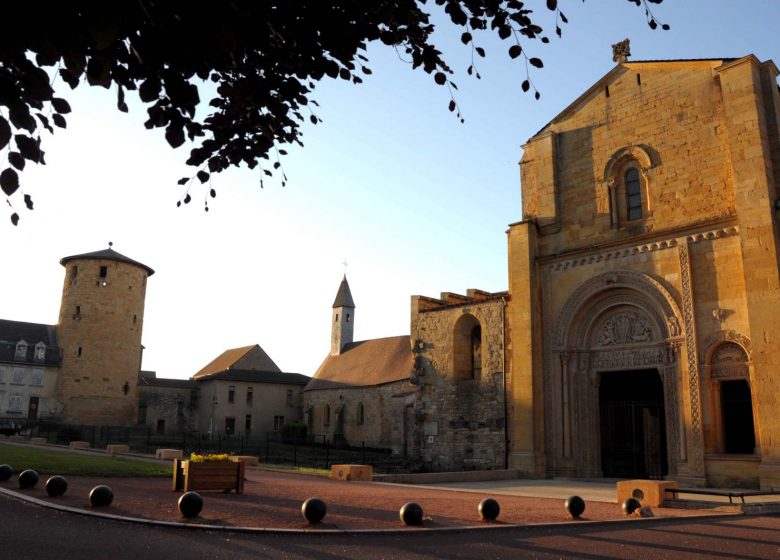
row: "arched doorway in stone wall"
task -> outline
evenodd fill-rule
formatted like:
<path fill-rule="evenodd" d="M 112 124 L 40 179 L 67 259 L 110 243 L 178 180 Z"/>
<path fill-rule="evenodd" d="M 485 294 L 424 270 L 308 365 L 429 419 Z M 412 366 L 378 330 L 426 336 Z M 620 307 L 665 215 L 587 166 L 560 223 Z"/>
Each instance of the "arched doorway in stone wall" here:
<path fill-rule="evenodd" d="M 660 284 L 646 275 L 629 270 L 600 275 L 584 283 L 572 293 L 563 306 L 556 322 L 553 344 L 547 350 L 545 379 L 545 406 L 548 472 L 555 476 L 660 478 L 674 471 L 683 457 L 685 446 L 679 383 L 680 374 L 678 352 L 682 344 L 680 315 L 676 303 Z"/>

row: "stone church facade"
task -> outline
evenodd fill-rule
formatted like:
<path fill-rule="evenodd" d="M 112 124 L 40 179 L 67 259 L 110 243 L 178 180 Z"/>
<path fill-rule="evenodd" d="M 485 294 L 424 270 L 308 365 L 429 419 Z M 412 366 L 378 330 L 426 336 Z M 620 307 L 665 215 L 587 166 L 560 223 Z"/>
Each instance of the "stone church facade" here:
<path fill-rule="evenodd" d="M 778 407 L 780 294 L 777 175 L 780 171 L 780 101 L 775 64 L 750 56 L 734 59 L 628 62 L 624 59 L 525 144 L 521 162 L 523 219 L 509 228 L 508 376 L 510 397 L 509 465 L 530 476 L 621 477 L 665 477 L 696 485 L 780 487 L 780 411 Z"/>

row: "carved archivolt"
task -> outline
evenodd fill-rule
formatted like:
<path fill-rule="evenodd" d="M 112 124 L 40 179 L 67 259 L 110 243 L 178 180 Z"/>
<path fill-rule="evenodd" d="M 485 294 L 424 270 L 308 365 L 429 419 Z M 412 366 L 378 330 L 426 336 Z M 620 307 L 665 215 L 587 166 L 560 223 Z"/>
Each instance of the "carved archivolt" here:
<path fill-rule="evenodd" d="M 652 159 L 648 150 L 643 146 L 637 145 L 622 148 L 613 154 L 605 166 L 603 177 L 603 181 L 609 184 L 613 181 L 621 166 L 628 160 L 635 160 L 639 162 L 643 174 L 646 174 L 648 170 L 654 167 Z"/>
<path fill-rule="evenodd" d="M 752 358 L 751 353 L 751 343 L 748 338 L 732 330 L 726 331 L 719 331 L 707 337 L 702 344 L 702 350 L 699 357 L 699 363 L 704 364 L 713 363 L 712 358 L 713 352 L 716 352 L 723 343 L 728 342 L 738 345 L 745 352 L 745 360 L 750 362 Z"/>
<path fill-rule="evenodd" d="M 599 274 L 581 284 L 570 296 L 562 308 L 556 323 L 554 342 L 560 350 L 575 342 L 569 337 L 578 337 L 576 331 L 582 329 L 572 329 L 572 324 L 576 316 L 589 306 L 597 309 L 599 314 L 604 312 L 604 302 L 596 303 L 602 292 L 615 291 L 620 288 L 628 289 L 631 291 L 623 297 L 627 298 L 623 303 L 632 304 L 656 315 L 655 319 L 658 327 L 664 331 L 662 338 L 674 336 L 670 332 L 672 325 L 679 325 L 681 316 L 678 306 L 666 288 L 650 276 L 636 271 L 624 270 Z"/>

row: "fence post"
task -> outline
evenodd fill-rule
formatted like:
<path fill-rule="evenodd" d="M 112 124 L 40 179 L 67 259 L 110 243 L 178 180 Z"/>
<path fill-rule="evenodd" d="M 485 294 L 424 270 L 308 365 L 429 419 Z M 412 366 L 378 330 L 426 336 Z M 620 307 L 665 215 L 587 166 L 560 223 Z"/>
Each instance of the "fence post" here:
<path fill-rule="evenodd" d="M 364 464 L 365 464 L 365 443 L 363 440 L 361 443 L 361 463 Z"/>
<path fill-rule="evenodd" d="M 297 439 L 293 439 L 293 466 L 297 468 L 297 453 L 298 439 L 296 438 Z"/>
<path fill-rule="evenodd" d="M 269 434 L 270 433 L 266 432 L 265 436 L 265 463 L 269 463 Z"/>
<path fill-rule="evenodd" d="M 150 426 L 147 430 L 146 447 L 146 454 L 150 454 L 150 442 L 151 434 L 151 430 Z"/>
<path fill-rule="evenodd" d="M 325 445 L 325 469 L 327 470 L 329 467 L 329 451 L 330 441 L 327 437 L 323 436 L 324 437 Z"/>

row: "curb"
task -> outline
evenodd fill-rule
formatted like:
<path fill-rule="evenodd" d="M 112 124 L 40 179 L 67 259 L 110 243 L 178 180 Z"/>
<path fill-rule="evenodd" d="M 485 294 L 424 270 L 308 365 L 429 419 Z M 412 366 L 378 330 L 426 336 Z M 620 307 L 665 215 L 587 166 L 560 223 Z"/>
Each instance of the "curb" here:
<path fill-rule="evenodd" d="M 738 516 L 746 516 L 744 512 L 706 514 L 692 516 L 633 518 L 609 520 L 581 521 L 566 521 L 547 523 L 480 525 L 428 528 L 424 527 L 383 529 L 290 529 L 278 528 L 244 527 L 165 521 L 117 515 L 60 505 L 11 490 L 0 487 L 0 494 L 35 505 L 63 512 L 117 521 L 128 522 L 148 526 L 234 533 L 259 534 L 271 534 L 364 535 L 389 535 L 423 533 L 451 533 L 467 531 L 489 531 L 522 529 L 587 527 L 591 528 L 630 523 L 664 523 L 697 519 L 723 519 Z"/>

